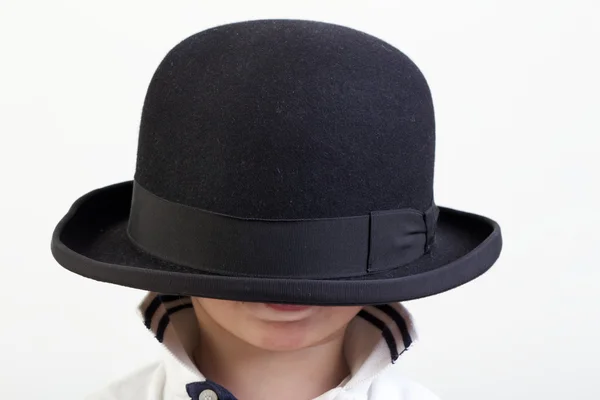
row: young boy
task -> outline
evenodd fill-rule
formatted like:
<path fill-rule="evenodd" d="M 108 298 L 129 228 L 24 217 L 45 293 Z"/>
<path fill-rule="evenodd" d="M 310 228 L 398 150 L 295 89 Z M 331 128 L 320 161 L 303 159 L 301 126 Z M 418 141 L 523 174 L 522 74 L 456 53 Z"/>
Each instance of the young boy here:
<path fill-rule="evenodd" d="M 166 350 L 164 359 L 102 390 L 90 399 L 297 400 L 324 399 L 436 399 L 429 391 L 399 375 L 394 365 L 416 338 L 410 315 L 399 302 L 440 293 L 474 279 L 491 267 L 501 252 L 500 226 L 488 218 L 434 205 L 433 190 L 435 131 L 431 95 L 423 75 L 408 57 L 390 45 L 367 34 L 333 24 L 294 20 L 259 20 L 223 25 L 194 35 L 175 46 L 159 66 L 149 86 L 142 113 L 135 180 L 98 189 L 80 198 L 57 226 L 52 241 L 53 255 L 62 266 L 86 277 L 149 291 L 139 309 L 142 319 Z"/>

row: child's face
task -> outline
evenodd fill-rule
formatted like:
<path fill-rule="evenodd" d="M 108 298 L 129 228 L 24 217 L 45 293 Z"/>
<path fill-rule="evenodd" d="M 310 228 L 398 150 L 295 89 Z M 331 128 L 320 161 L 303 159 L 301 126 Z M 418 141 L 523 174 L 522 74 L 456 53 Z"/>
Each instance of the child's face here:
<path fill-rule="evenodd" d="M 253 346 L 267 350 L 282 351 L 289 351 L 314 346 L 331 340 L 343 334 L 347 325 L 361 309 L 361 306 L 332 307 L 310 306 L 292 307 L 280 306 L 263 303 L 255 303 L 220 300 L 204 298 L 193 298 L 195 309 L 201 322 L 214 323 L 231 334 Z"/>

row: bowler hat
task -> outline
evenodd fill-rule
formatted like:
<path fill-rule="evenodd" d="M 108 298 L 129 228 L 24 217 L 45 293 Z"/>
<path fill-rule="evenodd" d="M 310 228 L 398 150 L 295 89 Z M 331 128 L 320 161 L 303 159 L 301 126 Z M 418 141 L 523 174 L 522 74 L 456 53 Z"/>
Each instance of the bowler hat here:
<path fill-rule="evenodd" d="M 83 276 L 106 282 L 157 292 L 244 301 L 329 305 L 366 305 L 413 299 L 446 291 L 474 279 L 489 269 L 499 256 L 502 245 L 499 225 L 489 218 L 435 205 L 433 190 L 435 142 L 434 112 L 429 87 L 418 67 L 401 51 L 369 34 L 338 25 L 306 20 L 256 20 L 223 25 L 200 32 L 180 42 L 163 59 L 149 84 L 141 117 L 136 168 L 133 180 L 97 189 L 78 199 L 57 226 L 52 237 L 52 254 L 62 266 Z"/>

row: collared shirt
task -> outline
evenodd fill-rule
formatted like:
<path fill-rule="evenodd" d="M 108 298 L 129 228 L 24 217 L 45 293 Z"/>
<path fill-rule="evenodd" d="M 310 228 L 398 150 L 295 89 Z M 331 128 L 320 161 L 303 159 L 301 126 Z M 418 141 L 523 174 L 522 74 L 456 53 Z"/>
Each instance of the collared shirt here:
<path fill-rule="evenodd" d="M 139 312 L 146 326 L 163 346 L 164 358 L 116 382 L 87 398 L 89 400 L 237 400 L 228 390 L 204 377 L 193 362 L 193 352 L 196 347 L 199 336 L 198 322 L 189 297 L 148 293 L 139 307 Z M 439 400 L 436 396 L 420 385 L 403 377 L 396 368 L 398 358 L 411 347 L 416 338 L 413 321 L 408 311 L 398 302 L 384 305 L 364 307 L 348 326 L 344 340 L 344 353 L 350 369 L 350 374 L 341 384 L 313 400 Z"/>

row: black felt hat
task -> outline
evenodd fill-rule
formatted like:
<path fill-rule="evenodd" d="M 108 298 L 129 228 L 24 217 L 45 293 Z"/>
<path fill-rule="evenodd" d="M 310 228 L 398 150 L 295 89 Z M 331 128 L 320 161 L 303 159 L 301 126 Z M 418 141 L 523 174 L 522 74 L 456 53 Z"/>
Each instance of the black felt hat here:
<path fill-rule="evenodd" d="M 134 180 L 99 189 L 80 197 L 57 226 L 52 239 L 53 256 L 67 269 L 93 279 L 158 292 L 235 300 L 330 305 L 364 305 L 412 299 L 445 291 L 472 280 L 490 268 L 500 254 L 502 243 L 499 226 L 488 218 L 434 205 L 433 187 L 435 140 L 434 113 L 429 88 L 420 70 L 406 55 L 382 40 L 355 30 L 333 24 L 296 20 L 261 20 L 230 24 L 203 31 L 182 41 L 167 54 L 150 82 L 143 109 Z"/>

